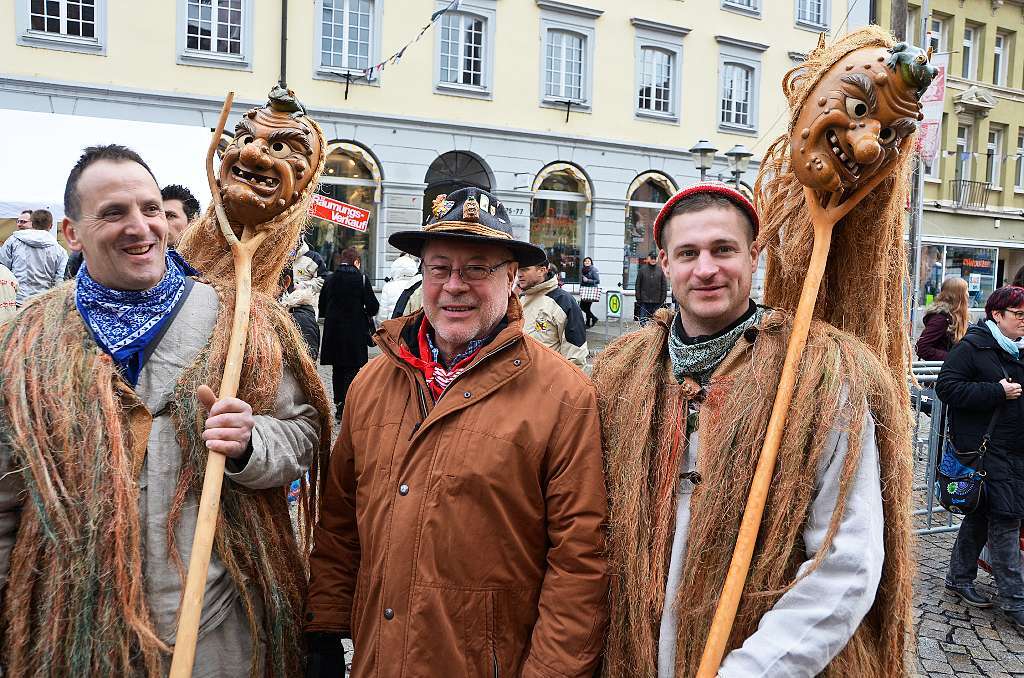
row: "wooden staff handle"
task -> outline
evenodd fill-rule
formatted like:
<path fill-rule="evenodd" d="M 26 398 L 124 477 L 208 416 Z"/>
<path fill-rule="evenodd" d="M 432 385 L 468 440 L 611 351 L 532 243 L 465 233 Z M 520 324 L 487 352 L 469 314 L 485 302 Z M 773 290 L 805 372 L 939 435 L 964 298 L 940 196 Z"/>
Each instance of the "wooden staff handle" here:
<path fill-rule="evenodd" d="M 747 500 L 730 566 L 704 649 L 697 678 L 713 678 L 717 675 L 732 629 L 753 555 L 795 386 L 797 369 L 805 347 L 821 281 L 824 273 L 830 248 L 833 222 L 814 224 L 814 242 L 808 269 L 795 315 L 784 364 L 767 431 Z"/>
<path fill-rule="evenodd" d="M 209 451 L 207 462 L 178 624 L 172 661 L 169 674 L 170 678 L 189 678 L 192 674 L 209 565 L 219 512 L 219 503 L 226 460 L 224 454 Z M 216 212 L 222 231 L 226 228 L 231 235 L 229 241 L 235 272 L 235 302 L 228 348 L 218 399 L 230 398 L 237 395 L 247 338 L 252 292 L 252 256 L 266 236 L 266 232 L 254 233 L 246 226 L 241 241 L 236 238 L 228 225 L 212 170 L 213 153 L 220 139 L 233 96 L 230 92 L 222 110 L 220 119 L 207 158 L 207 169 Z"/>

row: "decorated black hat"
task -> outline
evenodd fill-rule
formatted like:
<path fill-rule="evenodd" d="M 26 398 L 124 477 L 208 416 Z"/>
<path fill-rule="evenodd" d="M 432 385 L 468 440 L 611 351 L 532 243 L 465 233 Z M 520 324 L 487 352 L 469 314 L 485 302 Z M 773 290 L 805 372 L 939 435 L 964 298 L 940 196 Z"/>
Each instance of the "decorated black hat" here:
<path fill-rule="evenodd" d="M 401 251 L 420 257 L 424 244 L 429 240 L 453 239 L 504 246 L 511 250 L 516 261 L 522 266 L 533 266 L 546 262 L 546 256 L 544 250 L 532 244 L 514 239 L 510 220 L 506 210 L 500 201 L 491 194 L 479 188 L 470 187 L 437 196 L 431 207 L 431 213 L 421 230 L 396 232 L 389 237 L 389 243 Z"/>

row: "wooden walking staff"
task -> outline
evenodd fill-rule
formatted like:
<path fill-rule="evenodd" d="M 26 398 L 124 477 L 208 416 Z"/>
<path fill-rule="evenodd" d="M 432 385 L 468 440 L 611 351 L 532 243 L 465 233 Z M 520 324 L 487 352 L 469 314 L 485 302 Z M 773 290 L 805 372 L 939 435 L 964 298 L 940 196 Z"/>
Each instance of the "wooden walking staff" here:
<path fill-rule="evenodd" d="M 209 565 L 220 505 L 220 496 L 225 469 L 226 457 L 219 452 L 209 451 L 188 570 L 180 613 L 170 673 L 170 678 L 187 678 L 192 675 L 197 639 Z M 218 223 L 231 249 L 235 272 L 235 303 L 229 343 L 218 399 L 232 398 L 237 395 L 247 339 L 252 292 L 252 256 L 266 236 L 268 231 L 257 232 L 250 226 L 245 226 L 241 240 L 232 231 L 222 203 L 219 186 L 213 170 L 213 157 L 220 141 L 233 100 L 234 92 L 228 92 L 207 155 L 207 174 Z"/>
<path fill-rule="evenodd" d="M 795 388 L 798 367 L 803 353 L 827 262 L 834 226 L 891 173 L 901 152 L 909 152 L 911 135 L 921 117 L 919 99 L 936 72 L 923 51 L 901 42 L 890 49 L 878 46 L 857 48 L 835 63 L 821 78 L 805 98 L 792 132 L 790 163 L 801 184 L 813 226 L 813 245 L 765 438 L 748 495 L 728 573 L 703 652 L 697 678 L 712 678 L 717 674 L 726 650 L 747 578 Z M 821 39 L 817 50 L 827 49 Z"/>

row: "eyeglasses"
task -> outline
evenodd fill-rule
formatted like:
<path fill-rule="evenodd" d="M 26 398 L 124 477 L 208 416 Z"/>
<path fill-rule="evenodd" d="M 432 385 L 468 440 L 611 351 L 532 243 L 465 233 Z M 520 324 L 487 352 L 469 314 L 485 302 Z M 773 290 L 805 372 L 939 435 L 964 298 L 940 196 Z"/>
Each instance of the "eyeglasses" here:
<path fill-rule="evenodd" d="M 1009 314 L 1013 315 L 1016 320 L 1020 321 L 1024 321 L 1024 311 L 1014 310 L 1008 309 L 1004 309 L 1002 312 L 1005 314 Z"/>
<path fill-rule="evenodd" d="M 18 218 L 20 219 L 16 219 L 16 224 L 26 224 L 30 222 L 30 220 L 28 219 L 22 219 Z"/>
<path fill-rule="evenodd" d="M 430 265 L 425 267 L 428 279 L 432 282 L 447 282 L 450 278 L 453 272 L 458 272 L 463 281 L 477 282 L 482 281 L 488 278 L 496 271 L 503 266 L 512 262 L 514 260 L 505 260 L 493 266 L 475 265 L 470 265 L 459 268 L 454 268 L 450 266 L 440 265 Z"/>

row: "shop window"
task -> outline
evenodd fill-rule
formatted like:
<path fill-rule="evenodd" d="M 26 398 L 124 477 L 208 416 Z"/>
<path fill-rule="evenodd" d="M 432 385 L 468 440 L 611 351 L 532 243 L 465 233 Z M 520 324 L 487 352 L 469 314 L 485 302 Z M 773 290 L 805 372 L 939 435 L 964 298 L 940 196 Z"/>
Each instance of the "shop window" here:
<path fill-rule="evenodd" d="M 623 288 L 634 290 L 640 263 L 650 251 L 658 249 L 653 236 L 653 225 L 656 217 L 664 204 L 676 190 L 674 184 L 664 175 L 649 173 L 638 178 L 631 187 L 626 208 L 623 266 Z"/>
<path fill-rule="evenodd" d="M 560 162 L 554 169 L 550 168 L 539 175 L 535 187 L 531 210 L 530 241 L 544 249 L 550 262 L 557 266 L 563 281 L 569 283 L 579 283 L 586 220 L 590 210 L 590 195 L 589 182 L 579 169 Z"/>
<path fill-rule="evenodd" d="M 52 49 L 102 54 L 105 49 L 106 27 L 106 0 L 20 0 L 17 4 L 17 44 Z"/>
<path fill-rule="evenodd" d="M 980 247 L 952 244 L 927 244 L 922 247 L 921 266 L 918 274 L 921 293 L 921 305 L 926 306 L 932 302 L 946 279 L 953 277 L 961 277 L 967 282 L 969 299 L 971 308 L 983 308 L 989 296 L 996 288 L 996 268 L 999 250 L 993 247 Z"/>
<path fill-rule="evenodd" d="M 330 272 L 338 267 L 341 252 L 348 247 L 354 247 L 360 251 L 363 268 L 373 278 L 377 221 L 380 203 L 380 173 L 375 160 L 362 148 L 353 143 L 334 144 L 328 156 L 318 190 L 319 194 L 365 210 L 371 214 L 364 230 L 341 225 L 311 215 L 305 237 L 310 248 L 321 254 Z"/>

